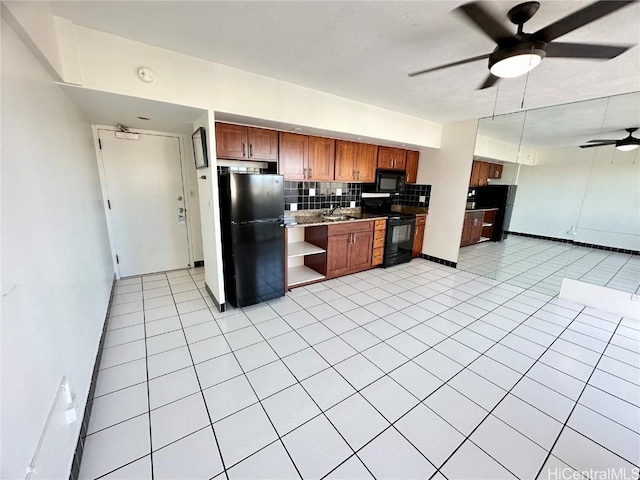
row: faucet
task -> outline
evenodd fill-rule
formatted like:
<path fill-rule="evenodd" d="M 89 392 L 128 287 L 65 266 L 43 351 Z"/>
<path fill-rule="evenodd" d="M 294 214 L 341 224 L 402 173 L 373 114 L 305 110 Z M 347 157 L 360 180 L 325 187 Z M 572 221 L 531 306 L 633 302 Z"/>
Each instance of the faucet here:
<path fill-rule="evenodd" d="M 333 215 L 336 210 L 341 209 L 341 207 L 339 206 L 334 207 L 334 206 L 332 203 L 330 206 L 330 210 L 325 214 L 329 216 Z"/>

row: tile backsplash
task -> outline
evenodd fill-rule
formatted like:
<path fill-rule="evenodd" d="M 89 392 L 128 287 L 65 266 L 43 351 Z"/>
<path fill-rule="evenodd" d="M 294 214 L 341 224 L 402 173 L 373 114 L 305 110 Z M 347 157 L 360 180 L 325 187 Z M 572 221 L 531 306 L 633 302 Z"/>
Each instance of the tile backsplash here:
<path fill-rule="evenodd" d="M 292 210 L 292 203 L 297 210 L 320 209 L 329 209 L 331 205 L 343 207 L 347 208 L 352 206 L 356 207 L 360 207 L 360 198 L 362 191 L 362 183 L 322 182 L 309 182 L 285 181 L 284 187 L 285 201 L 285 210 Z"/>
<path fill-rule="evenodd" d="M 428 207 L 430 198 L 431 189 L 431 185 L 426 185 L 410 184 L 405 186 L 405 191 L 394 198 L 393 205 L 399 205 L 415 207 Z"/>

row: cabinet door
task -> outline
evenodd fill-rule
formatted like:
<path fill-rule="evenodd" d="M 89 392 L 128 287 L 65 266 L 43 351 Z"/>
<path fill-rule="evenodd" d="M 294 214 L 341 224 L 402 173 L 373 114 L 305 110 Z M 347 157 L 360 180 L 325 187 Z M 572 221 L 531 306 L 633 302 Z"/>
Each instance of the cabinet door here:
<path fill-rule="evenodd" d="M 495 164 L 491 163 L 489 169 L 489 178 L 492 179 L 502 179 L 503 165 L 499 164 Z"/>
<path fill-rule="evenodd" d="M 335 139 L 311 136 L 309 139 L 309 150 L 308 163 L 307 178 L 311 180 L 326 181 L 334 181 L 335 151 Z"/>
<path fill-rule="evenodd" d="M 489 183 L 487 181 L 489 177 L 489 168 L 490 164 L 486 162 L 477 162 L 479 163 L 478 186 L 485 186 Z"/>
<path fill-rule="evenodd" d="M 367 183 L 371 183 L 375 182 L 375 178 L 378 154 L 378 146 L 370 144 L 358 144 L 357 155 L 355 163 L 356 177 L 357 181 Z"/>
<path fill-rule="evenodd" d="M 378 147 L 378 160 L 377 164 L 378 168 L 386 169 L 405 170 L 407 150 L 389 147 Z"/>
<path fill-rule="evenodd" d="M 356 170 L 356 160 L 359 146 L 357 143 L 339 140 L 336 143 L 335 174 L 335 181 L 350 182 L 356 181 L 357 177 Z"/>
<path fill-rule="evenodd" d="M 265 160 L 278 161 L 278 132 L 273 130 L 250 127 L 248 129 L 248 144 L 249 142 L 248 158 L 256 160 Z"/>
<path fill-rule="evenodd" d="M 350 271 L 349 251 L 352 234 L 345 234 L 343 235 L 330 236 L 327 240 L 327 277 L 333 277 L 346 274 Z"/>
<path fill-rule="evenodd" d="M 247 151 L 247 127 L 245 126 L 221 123 L 215 123 L 216 153 L 217 158 L 228 159 L 246 159 L 248 154 Z"/>
<path fill-rule="evenodd" d="M 466 246 L 471 244 L 472 227 L 473 221 L 469 214 L 465 214 L 465 218 L 463 223 L 463 227 L 461 239 L 461 246 Z"/>
<path fill-rule="evenodd" d="M 482 229 L 483 219 L 483 214 L 481 213 L 473 216 L 471 228 L 471 236 L 470 240 L 472 244 L 480 242 Z"/>
<path fill-rule="evenodd" d="M 415 184 L 417 181 L 417 174 L 418 168 L 419 152 L 415 151 L 408 151 L 406 158 L 406 184 Z"/>
<path fill-rule="evenodd" d="M 415 229 L 414 240 L 412 251 L 412 258 L 418 258 L 422 252 L 423 240 L 424 240 L 425 224 L 421 225 L 416 225 Z"/>
<path fill-rule="evenodd" d="M 471 187 L 476 187 L 480 185 L 478 183 L 479 181 L 480 166 L 479 164 L 480 162 L 474 160 L 472 164 L 472 168 L 471 173 L 469 185 Z"/>
<path fill-rule="evenodd" d="M 309 137 L 304 135 L 280 132 L 279 137 L 279 172 L 284 176 L 285 180 L 306 180 L 308 175 L 307 171 L 309 150 Z"/>
<path fill-rule="evenodd" d="M 371 266 L 372 254 L 373 233 L 370 232 L 351 233 L 351 243 L 349 246 L 349 264 L 350 270 L 358 270 L 369 267 Z"/>

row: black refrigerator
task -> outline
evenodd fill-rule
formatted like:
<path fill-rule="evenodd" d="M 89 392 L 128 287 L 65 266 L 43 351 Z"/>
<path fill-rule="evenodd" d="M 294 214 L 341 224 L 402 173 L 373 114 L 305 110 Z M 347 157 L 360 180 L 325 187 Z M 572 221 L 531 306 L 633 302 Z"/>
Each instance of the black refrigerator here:
<path fill-rule="evenodd" d="M 220 173 L 219 184 L 225 293 L 227 301 L 236 308 L 251 305 L 271 299 L 283 296 L 285 292 L 285 244 L 283 175 L 231 173 Z"/>
<path fill-rule="evenodd" d="M 516 185 L 491 185 L 483 187 L 476 187 L 475 204 L 475 208 L 498 208 L 494 222 L 491 241 L 502 241 L 506 236 L 505 232 L 508 231 L 517 187 Z"/>

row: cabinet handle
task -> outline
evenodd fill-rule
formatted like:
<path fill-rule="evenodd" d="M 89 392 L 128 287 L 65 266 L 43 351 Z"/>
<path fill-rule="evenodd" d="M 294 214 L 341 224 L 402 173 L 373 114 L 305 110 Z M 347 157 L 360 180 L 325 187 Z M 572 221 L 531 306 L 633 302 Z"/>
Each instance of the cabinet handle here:
<path fill-rule="evenodd" d="M 249 156 L 251 159 L 252 155 L 253 157 L 252 144 L 249 144 Z"/>
<path fill-rule="evenodd" d="M 357 179 L 360 180 L 360 171 L 358 171 L 357 174 Z"/>
<path fill-rule="evenodd" d="M 352 179 L 354 179 L 355 181 L 356 177 L 356 173 L 358 172 L 354 171 L 352 173 Z"/>
<path fill-rule="evenodd" d="M 303 178 L 306 179 L 307 177 L 307 173 L 306 175 L 307 169 L 305 168 L 303 168 Z"/>
<path fill-rule="evenodd" d="M 244 142 L 242 145 L 243 158 L 246 157 L 246 145 Z"/>
<path fill-rule="evenodd" d="M 306 178 L 311 179 L 312 177 L 312 170 L 310 167 L 308 170 L 308 177 Z"/>

